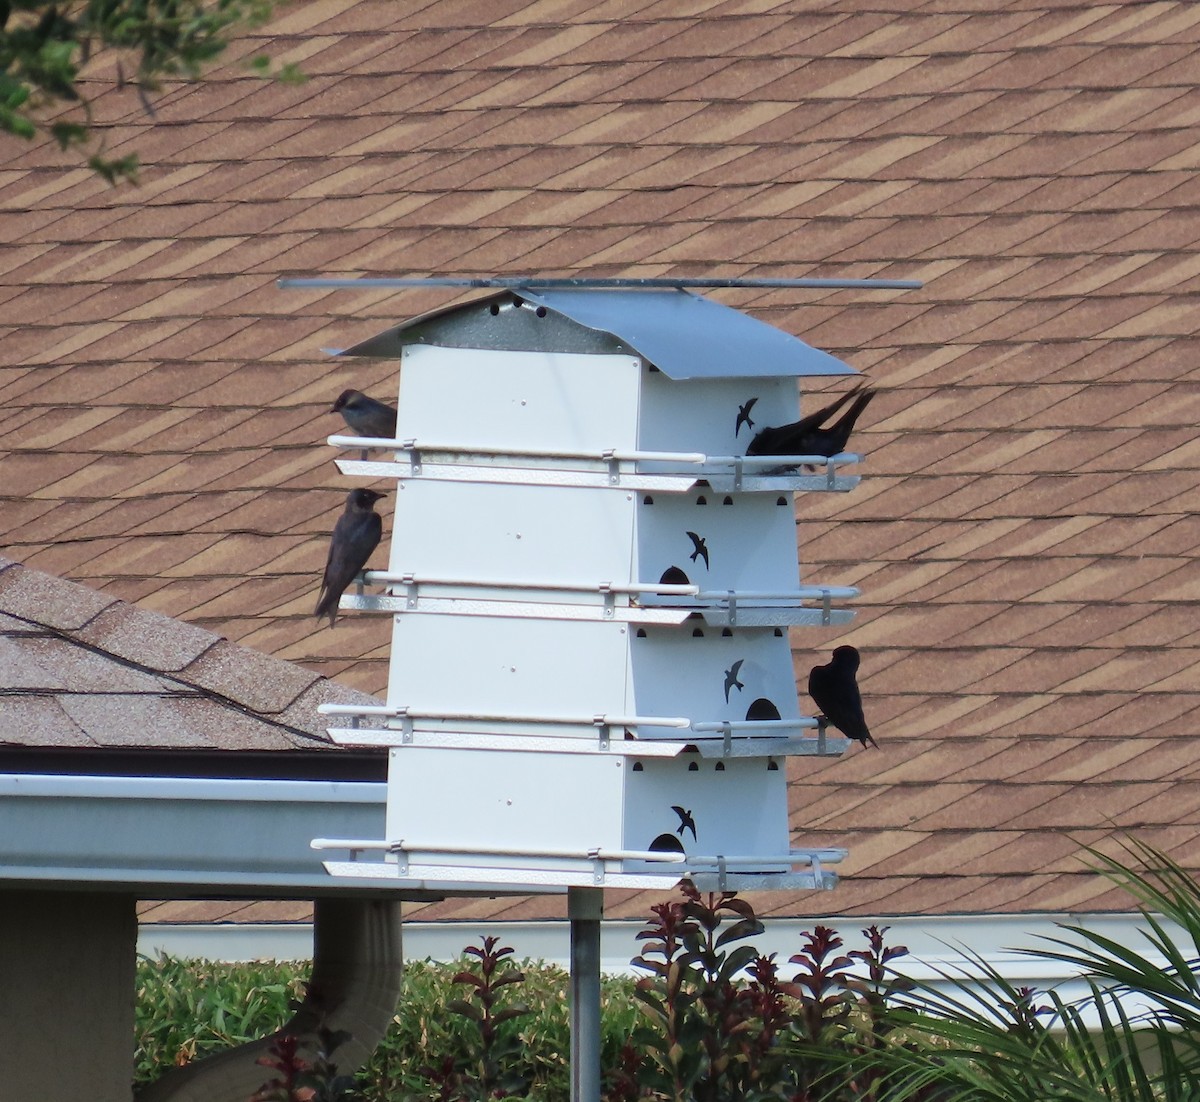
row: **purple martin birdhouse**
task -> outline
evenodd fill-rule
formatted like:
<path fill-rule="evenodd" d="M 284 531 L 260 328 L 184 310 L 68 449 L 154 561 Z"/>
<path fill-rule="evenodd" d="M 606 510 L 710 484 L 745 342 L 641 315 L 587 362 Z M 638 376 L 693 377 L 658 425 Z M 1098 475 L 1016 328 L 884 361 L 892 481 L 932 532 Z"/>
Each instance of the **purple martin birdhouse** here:
<path fill-rule="evenodd" d="M 845 363 L 732 308 L 681 290 L 554 288 L 529 284 L 406 321 L 343 352 L 398 361 L 394 439 L 333 435 L 341 473 L 387 489 L 394 503 L 387 570 L 368 570 L 340 599 L 340 608 L 394 619 L 387 704 L 374 709 L 326 708 L 335 740 L 390 750 L 385 861 L 352 865 L 394 883 L 666 886 L 682 877 L 725 888 L 830 887 L 841 851 L 794 848 L 788 825 L 787 772 L 813 756 L 842 753 L 848 741 L 801 711 L 788 629 L 850 622 L 853 587 L 811 583 L 797 553 L 795 494 L 850 491 L 860 456 L 847 450 L 850 431 L 869 398 L 847 398 L 798 421 L 798 395 L 811 376 L 855 375 Z"/>

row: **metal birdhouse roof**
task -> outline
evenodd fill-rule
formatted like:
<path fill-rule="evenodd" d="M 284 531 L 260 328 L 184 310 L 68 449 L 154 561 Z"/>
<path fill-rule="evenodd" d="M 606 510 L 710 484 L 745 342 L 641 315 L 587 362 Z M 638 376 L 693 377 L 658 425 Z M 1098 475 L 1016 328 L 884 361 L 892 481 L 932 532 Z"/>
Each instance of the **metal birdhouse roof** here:
<path fill-rule="evenodd" d="M 534 286 L 507 289 L 497 294 L 415 317 L 342 351 L 342 355 L 398 357 L 406 344 L 423 344 L 486 349 L 607 353 L 634 352 L 674 380 L 709 378 L 826 376 L 856 374 L 852 367 L 792 335 L 730 307 L 680 289 L 649 290 L 636 289 L 552 288 Z"/>

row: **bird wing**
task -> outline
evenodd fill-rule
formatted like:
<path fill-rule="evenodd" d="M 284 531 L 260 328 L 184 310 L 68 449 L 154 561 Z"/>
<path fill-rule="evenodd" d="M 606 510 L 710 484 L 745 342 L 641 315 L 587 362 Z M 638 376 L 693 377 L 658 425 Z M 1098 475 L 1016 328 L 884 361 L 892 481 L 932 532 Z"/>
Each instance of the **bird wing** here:
<path fill-rule="evenodd" d="M 737 659 L 732 665 L 730 669 L 731 675 L 736 678 L 745 659 Z"/>
<path fill-rule="evenodd" d="M 861 695 L 852 671 L 840 672 L 832 664 L 815 666 L 810 672 L 808 685 L 809 694 L 829 723 L 848 737 L 864 741 L 870 737 L 864 716 Z"/>
<path fill-rule="evenodd" d="M 821 423 L 836 412 L 860 391 L 858 387 L 844 393 L 832 402 L 790 424 L 762 429 L 753 439 L 747 450 L 747 455 L 773 455 L 805 454 L 803 441 L 805 437 L 816 430 Z"/>
<path fill-rule="evenodd" d="M 355 577 L 362 569 L 380 541 L 382 533 L 382 518 L 374 511 L 367 513 L 345 512 L 337 521 L 330 543 L 329 553 L 322 581 L 320 595 L 315 615 L 319 616 L 327 612 L 333 612 L 341 595 Z"/>

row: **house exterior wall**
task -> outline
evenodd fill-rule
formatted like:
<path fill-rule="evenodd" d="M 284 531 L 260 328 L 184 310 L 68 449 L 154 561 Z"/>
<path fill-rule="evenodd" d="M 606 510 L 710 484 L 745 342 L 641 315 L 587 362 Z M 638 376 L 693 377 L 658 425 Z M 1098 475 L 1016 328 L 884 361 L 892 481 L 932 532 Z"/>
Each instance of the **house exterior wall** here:
<path fill-rule="evenodd" d="M 135 897 L 119 893 L 0 890 L 0 1092 L 10 1102 L 129 1102 L 132 1097 L 135 974 L 137 927 Z"/>

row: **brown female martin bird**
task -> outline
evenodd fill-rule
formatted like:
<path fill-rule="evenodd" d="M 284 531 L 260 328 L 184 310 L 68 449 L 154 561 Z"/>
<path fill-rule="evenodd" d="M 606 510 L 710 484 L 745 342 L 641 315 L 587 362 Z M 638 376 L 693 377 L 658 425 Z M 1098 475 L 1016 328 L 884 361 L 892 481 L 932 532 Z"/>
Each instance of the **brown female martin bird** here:
<path fill-rule="evenodd" d="M 347 425 L 358 435 L 372 438 L 395 439 L 397 427 L 397 410 L 354 389 L 347 389 L 340 394 L 329 411 L 341 413 Z"/>
<path fill-rule="evenodd" d="M 814 666 L 810 672 L 808 683 L 808 692 L 827 722 L 852 739 L 879 748 L 866 725 L 860 692 L 855 678 L 860 662 L 860 654 L 854 646 L 843 645 L 834 649 L 831 661 L 827 664 Z"/>
<path fill-rule="evenodd" d="M 845 451 L 851 433 L 857 420 L 876 393 L 874 389 L 860 386 L 842 395 L 826 406 L 793 423 L 781 426 L 764 428 L 755 435 L 746 451 L 749 456 L 787 455 L 818 455 L 828 458 Z M 837 421 L 826 427 L 820 426 L 853 398 L 852 404 Z"/>
<path fill-rule="evenodd" d="M 314 613 L 318 618 L 328 613 L 330 627 L 334 626 L 341 595 L 363 568 L 380 541 L 382 532 L 382 519 L 374 510 L 375 502 L 386 495 L 380 492 L 366 489 L 355 489 L 348 494 L 344 510 L 334 526 L 318 601 Z"/>

